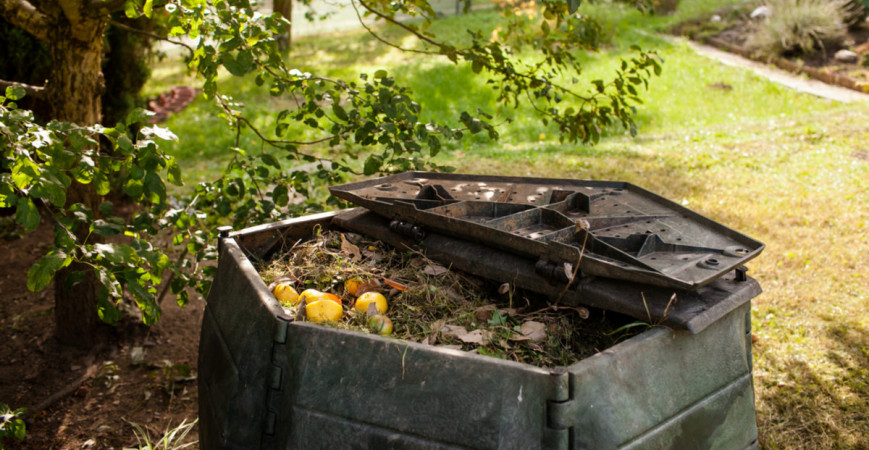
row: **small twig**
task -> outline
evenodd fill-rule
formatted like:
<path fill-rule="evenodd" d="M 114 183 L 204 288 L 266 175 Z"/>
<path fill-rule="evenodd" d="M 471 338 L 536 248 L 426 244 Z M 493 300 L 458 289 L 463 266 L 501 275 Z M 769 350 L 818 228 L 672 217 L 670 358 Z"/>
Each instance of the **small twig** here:
<path fill-rule="evenodd" d="M 574 268 L 574 270 L 570 280 L 565 285 L 563 289 L 553 304 L 557 307 L 559 303 L 568 290 L 570 286 L 575 280 L 579 272 L 580 265 L 583 257 L 590 231 L 590 225 L 585 220 L 581 220 L 577 225 L 581 229 L 585 231 L 585 235 L 578 259 Z"/>
<path fill-rule="evenodd" d="M 23 416 L 25 420 L 48 408 L 55 403 L 74 393 L 82 384 L 95 375 L 100 365 L 97 363 L 93 363 L 86 369 L 84 374 L 77 379 L 35 406 L 31 408 L 27 408 L 27 410 Z"/>
<path fill-rule="evenodd" d="M 0 80 L 0 90 L 1 88 L 0 94 L 5 91 L 6 87 L 18 87 L 24 89 L 26 95 L 35 98 L 40 99 L 44 98 L 45 90 L 45 86 L 35 86 L 23 83 L 12 81 Z"/>
<path fill-rule="evenodd" d="M 126 31 L 139 34 L 150 37 L 156 39 L 164 41 L 177 45 L 185 47 L 189 51 L 191 56 L 195 53 L 195 49 L 189 45 L 183 42 L 174 40 L 146 31 L 135 28 L 124 24 L 114 20 L 108 22 L 113 26 L 117 27 Z"/>
<path fill-rule="evenodd" d="M 355 1 L 352 1 L 351 4 L 356 13 L 360 25 L 373 37 L 385 45 L 395 48 L 401 51 L 415 53 L 431 55 L 440 55 L 439 52 L 414 49 L 408 49 L 400 46 L 383 38 L 377 34 L 368 25 L 364 23 Z M 378 12 L 374 11 L 363 4 L 367 10 L 371 11 L 375 14 L 382 17 Z"/>
<path fill-rule="evenodd" d="M 171 284 L 174 280 L 176 273 L 172 271 L 156 300 L 157 306 L 161 305 L 163 299 L 169 289 Z M 188 254 L 188 249 L 185 245 L 185 247 L 178 259 L 175 265 L 180 265 L 180 264 Z"/>

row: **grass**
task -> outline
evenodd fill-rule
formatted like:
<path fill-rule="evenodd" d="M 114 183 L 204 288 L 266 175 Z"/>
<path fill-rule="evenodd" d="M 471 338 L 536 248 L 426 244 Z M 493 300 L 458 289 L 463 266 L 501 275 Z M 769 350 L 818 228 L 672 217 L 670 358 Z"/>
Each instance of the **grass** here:
<path fill-rule="evenodd" d="M 631 43 L 657 48 L 665 62 L 663 75 L 653 80 L 638 111 L 639 138 L 633 139 L 614 129 L 597 147 L 559 143 L 551 131 L 525 110 L 502 112 L 514 122 L 501 126 L 502 140 L 493 144 L 477 139 L 454 145 L 440 158 L 464 172 L 630 181 L 677 201 L 717 221 L 767 243 L 766 251 L 749 267 L 766 291 L 753 301 L 755 390 L 761 443 L 764 448 L 869 448 L 869 228 L 869 103 L 847 105 L 800 94 L 739 69 L 724 66 L 695 55 L 685 43 L 668 41 L 654 34 L 673 24 L 730 2 L 683 1 L 674 17 L 643 17 L 619 6 L 601 4 L 582 12 L 601 16 L 613 40 L 600 53 L 586 58 L 586 77 L 604 74 L 625 56 Z M 333 75 L 350 75 L 382 65 L 428 100 L 424 106 L 430 115 L 444 119 L 452 112 L 480 107 L 497 109 L 483 82 L 463 67 L 396 54 L 359 34 L 298 42 L 298 60 L 323 63 Z M 168 125 L 181 137 L 179 156 L 189 168 L 219 168 L 226 125 L 211 117 L 206 102 L 198 101 L 193 108 L 173 118 Z M 466 24 L 492 25 L 491 13 L 477 13 L 465 18 L 437 21 L 439 29 L 459 33 Z M 250 107 L 268 111 L 274 102 L 240 82 L 229 81 Z M 153 89 L 177 81 L 177 74 L 158 79 Z"/>

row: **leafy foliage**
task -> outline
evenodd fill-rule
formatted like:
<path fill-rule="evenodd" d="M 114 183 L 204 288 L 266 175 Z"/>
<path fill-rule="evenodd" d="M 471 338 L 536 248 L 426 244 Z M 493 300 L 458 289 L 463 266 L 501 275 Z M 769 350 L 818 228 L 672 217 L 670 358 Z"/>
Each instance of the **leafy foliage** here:
<path fill-rule="evenodd" d="M 19 440 L 24 440 L 26 431 L 24 420 L 20 417 L 25 413 L 25 409 L 12 410 L 5 403 L 0 403 L 0 449 L 4 448 L 3 447 L 2 439 L 9 438 L 15 438 Z"/>
<path fill-rule="evenodd" d="M 341 181 L 354 174 L 370 175 L 410 170 L 451 170 L 431 162 L 446 142 L 482 132 L 491 140 L 499 137 L 490 115 L 483 111 L 465 111 L 442 122 L 420 120 L 422 107 L 411 91 L 382 69 L 347 82 L 297 70 L 287 63 L 275 43 L 287 24 L 279 14 L 264 15 L 254 11 L 246 0 L 173 0 L 156 7 L 150 0 L 127 0 L 124 11 L 127 17 L 159 20 L 171 39 L 182 35 L 194 40 L 185 63 L 202 78 L 203 94 L 218 104 L 229 128 L 236 134 L 232 160 L 219 179 L 198 185 L 184 198 L 169 198 L 167 184 L 183 185 L 178 163 L 161 149 L 160 142 L 177 138 L 166 128 L 140 125 L 147 115 L 139 109 L 112 128 L 94 124 L 81 126 L 61 122 L 37 123 L 31 113 L 16 107 L 24 91 L 12 86 L 0 100 L 0 147 L 4 172 L 0 172 L 0 207 L 16 207 L 16 221 L 28 231 L 38 227 L 43 209 L 55 224 L 54 246 L 28 271 L 28 287 L 35 291 L 48 285 L 57 271 L 76 263 L 92 270 L 101 286 L 98 301 L 99 315 L 106 322 L 118 321 L 126 297 L 140 309 L 147 324 L 159 319 L 161 292 L 157 288 L 169 272 L 169 287 L 182 305 L 188 299 L 187 288 L 207 292 L 213 272 L 215 228 L 222 223 L 242 227 L 317 210 L 336 200 L 323 198 L 321 186 Z M 491 38 L 471 29 L 464 43 L 441 41 L 427 30 L 436 15 L 427 1 L 356 0 L 353 4 L 359 14 L 402 29 L 418 38 L 420 46 L 404 49 L 471 65 L 474 72 L 485 73 L 503 105 L 531 104 L 545 123 L 557 123 L 563 141 L 598 142 L 603 128 L 618 123 L 636 134 L 633 114 L 640 90 L 662 67 L 654 54 L 635 48 L 636 56 L 623 62 L 610 80 L 592 80 L 585 92 L 577 91 L 582 70 L 577 54 L 596 49 L 600 29 L 591 19 L 571 12 L 578 2 L 545 1 L 505 7 L 505 25 Z M 281 109 L 265 127 L 246 118 L 243 107 L 219 87 L 222 72 L 251 78 L 274 96 L 290 99 L 294 107 Z M 103 200 L 96 206 L 75 201 L 77 188 L 90 185 Z M 123 195 L 140 206 L 133 214 L 118 212 L 111 200 Z M 263 145 L 258 149 L 242 148 L 242 131 L 253 132 Z M 301 125 L 317 138 L 305 141 L 287 134 Z M 526 61 L 518 57 L 524 49 L 535 49 L 536 56 Z M 67 279 L 73 285 L 85 278 L 80 271 Z M 329 147 L 328 158 L 321 152 L 304 149 Z M 369 29 L 381 42 L 400 48 Z M 422 19 L 417 21 L 398 20 L 406 16 Z M 178 255 L 170 258 L 170 246 Z"/>

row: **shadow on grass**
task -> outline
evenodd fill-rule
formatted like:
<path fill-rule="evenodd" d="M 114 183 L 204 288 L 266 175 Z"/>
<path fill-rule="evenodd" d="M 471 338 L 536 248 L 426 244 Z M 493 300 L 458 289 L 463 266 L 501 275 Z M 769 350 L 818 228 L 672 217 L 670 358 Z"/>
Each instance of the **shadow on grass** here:
<path fill-rule="evenodd" d="M 809 449 L 838 448 L 869 449 L 869 366 L 869 332 L 856 323 L 829 325 L 826 331 L 829 349 L 826 355 L 837 369 L 832 376 L 823 375 L 814 367 L 814 363 L 796 358 L 779 359 L 767 354 L 763 356 L 774 373 L 787 374 L 787 381 L 764 380 L 757 390 L 758 418 L 762 447 L 772 449 L 804 448 Z"/>

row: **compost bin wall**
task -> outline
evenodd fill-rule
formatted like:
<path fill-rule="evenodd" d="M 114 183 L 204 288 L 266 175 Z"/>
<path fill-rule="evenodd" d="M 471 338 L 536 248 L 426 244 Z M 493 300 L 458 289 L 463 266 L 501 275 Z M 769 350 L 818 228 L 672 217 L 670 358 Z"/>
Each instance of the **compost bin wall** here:
<path fill-rule="evenodd" d="M 202 331 L 199 362 L 200 434 L 202 448 L 371 449 L 431 449 L 454 448 L 496 449 L 571 448 L 749 448 L 757 446 L 751 370 L 749 304 L 739 307 L 697 335 L 656 327 L 567 368 L 549 370 L 460 351 L 429 346 L 290 320 L 286 317 L 243 251 L 261 258 L 277 232 L 281 239 L 304 237 L 314 225 L 328 222 L 328 214 L 311 219 L 298 219 L 236 235 L 239 240 L 222 238 L 218 271 L 209 296 Z"/>

